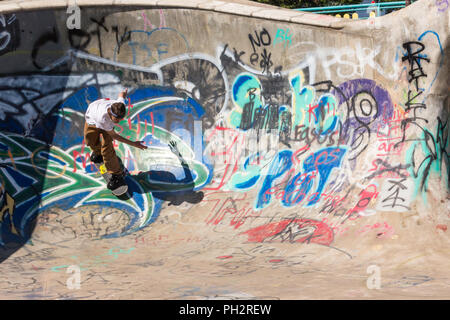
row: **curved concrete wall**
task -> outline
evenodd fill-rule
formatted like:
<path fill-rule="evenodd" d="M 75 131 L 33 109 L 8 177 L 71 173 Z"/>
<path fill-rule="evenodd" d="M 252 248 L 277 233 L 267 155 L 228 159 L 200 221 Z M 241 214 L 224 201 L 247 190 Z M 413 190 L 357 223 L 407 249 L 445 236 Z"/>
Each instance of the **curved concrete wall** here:
<path fill-rule="evenodd" d="M 0 176 L 1 182 L 0 233 L 3 267 L 17 290 L 1 287 L 4 296 L 42 298 L 207 298 L 212 296 L 230 298 L 323 298 L 323 288 L 331 298 L 380 297 L 409 293 L 411 297 L 448 297 L 448 261 L 449 179 L 448 100 L 449 66 L 449 9 L 442 2 L 421 0 L 396 13 L 364 21 L 348 21 L 332 17 L 303 13 L 247 2 L 115 1 L 90 3 L 78 0 L 75 6 L 70 2 L 21 1 L 0 3 Z M 89 103 L 101 97 L 114 98 L 124 87 L 129 89 L 127 117 L 117 128 L 123 136 L 144 141 L 149 147 L 145 152 L 117 142 L 116 150 L 132 175 L 126 178 L 131 190 L 124 198 L 113 197 L 89 159 L 90 151 L 83 139 L 84 113 Z M 81 267 L 82 288 L 68 288 L 65 271 L 71 266 Z M 384 276 L 380 290 L 370 290 L 368 269 L 380 266 Z M 116 293 L 115 288 L 134 288 L 127 293 Z M 305 285 L 292 285 L 297 279 Z"/>

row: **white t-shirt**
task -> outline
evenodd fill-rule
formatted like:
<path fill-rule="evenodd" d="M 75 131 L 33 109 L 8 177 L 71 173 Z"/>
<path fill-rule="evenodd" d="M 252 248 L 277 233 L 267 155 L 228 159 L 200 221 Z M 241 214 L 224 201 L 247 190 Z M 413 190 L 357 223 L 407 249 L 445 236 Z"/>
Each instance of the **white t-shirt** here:
<path fill-rule="evenodd" d="M 89 105 L 85 115 L 86 122 L 90 125 L 94 125 L 98 128 L 107 131 L 111 131 L 114 127 L 114 123 L 110 118 L 107 111 L 111 106 L 114 103 L 118 102 L 125 103 L 124 98 L 118 98 L 117 100 L 101 99 L 95 101 L 90 104 Z"/>

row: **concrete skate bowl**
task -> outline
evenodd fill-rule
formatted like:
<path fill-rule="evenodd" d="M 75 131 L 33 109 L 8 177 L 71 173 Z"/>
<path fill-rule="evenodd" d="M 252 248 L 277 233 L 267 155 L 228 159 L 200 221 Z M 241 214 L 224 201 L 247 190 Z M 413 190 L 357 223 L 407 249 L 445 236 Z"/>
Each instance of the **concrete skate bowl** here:
<path fill-rule="evenodd" d="M 1 269 L 0 298 L 14 299 L 446 299 L 450 297 L 449 247 L 449 86 L 449 9 L 444 2 L 420 0 L 404 9 L 375 19 L 356 21 L 283 9 L 242 1 L 96 1 L 77 1 L 76 5 L 63 1 L 5 1 L 0 4 L 0 169 L 1 189 L 0 212 Z M 130 172 L 128 195 L 118 198 L 112 195 L 92 163 L 83 136 L 84 114 L 90 102 L 100 98 L 115 98 L 122 89 L 128 88 L 127 118 L 115 128 L 122 136 L 145 141 L 145 152 L 118 142 L 115 149 Z"/>

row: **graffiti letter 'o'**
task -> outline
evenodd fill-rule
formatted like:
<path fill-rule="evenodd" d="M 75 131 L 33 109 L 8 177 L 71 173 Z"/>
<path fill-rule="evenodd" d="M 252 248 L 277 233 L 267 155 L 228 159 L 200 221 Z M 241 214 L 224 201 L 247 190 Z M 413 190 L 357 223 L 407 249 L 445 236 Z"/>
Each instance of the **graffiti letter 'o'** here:
<path fill-rule="evenodd" d="M 377 119 L 378 115 L 378 106 L 374 96 L 369 92 L 360 92 L 352 97 L 352 106 L 354 115 L 357 121 L 364 125 L 368 125 Z"/>

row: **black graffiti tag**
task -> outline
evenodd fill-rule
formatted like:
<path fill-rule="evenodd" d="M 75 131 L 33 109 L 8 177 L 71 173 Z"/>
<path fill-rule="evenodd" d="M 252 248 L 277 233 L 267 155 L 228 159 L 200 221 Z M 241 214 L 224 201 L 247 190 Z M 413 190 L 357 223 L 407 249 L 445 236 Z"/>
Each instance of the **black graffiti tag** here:
<path fill-rule="evenodd" d="M 58 43 L 59 39 L 59 35 L 55 27 L 53 27 L 52 31 L 43 34 L 34 44 L 31 54 L 33 64 L 37 69 L 41 69 L 44 68 L 40 66 L 37 62 L 37 58 L 39 51 L 45 44 L 49 42 Z"/>
<path fill-rule="evenodd" d="M 401 190 L 405 190 L 408 188 L 402 183 L 406 181 L 406 178 L 402 178 L 404 179 L 398 181 L 392 180 L 387 181 L 392 184 L 388 191 L 392 191 L 392 189 L 395 189 L 389 196 L 382 201 L 383 205 L 383 207 L 389 207 L 393 208 L 398 207 L 403 207 L 409 210 L 410 209 L 409 207 L 402 204 L 400 203 L 404 203 L 407 200 L 399 195 Z M 388 204 L 383 204 L 386 203 Z"/>
<path fill-rule="evenodd" d="M 419 90 L 418 83 L 419 78 L 428 76 L 424 72 L 422 65 L 422 60 L 430 62 L 430 59 L 425 57 L 426 56 L 419 54 L 424 51 L 425 47 L 421 42 L 415 41 L 409 41 L 411 42 L 404 43 L 402 47 L 406 49 L 407 53 L 403 58 L 402 56 L 402 61 L 408 60 L 410 66 L 409 77 L 408 81 L 410 82 L 415 81 L 416 90 Z M 419 47 L 414 51 L 413 47 Z"/>
<path fill-rule="evenodd" d="M 270 70 L 273 65 L 271 58 L 271 54 L 266 48 L 262 48 L 262 52 L 259 54 L 256 49 L 261 47 L 268 46 L 272 43 L 270 34 L 264 27 L 261 32 L 254 31 L 254 37 L 252 34 L 248 34 L 249 39 L 252 46 L 253 52 L 250 56 L 250 63 L 255 66 L 259 61 L 259 65 L 262 69 L 262 73 L 270 73 Z"/>

